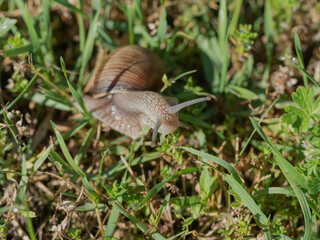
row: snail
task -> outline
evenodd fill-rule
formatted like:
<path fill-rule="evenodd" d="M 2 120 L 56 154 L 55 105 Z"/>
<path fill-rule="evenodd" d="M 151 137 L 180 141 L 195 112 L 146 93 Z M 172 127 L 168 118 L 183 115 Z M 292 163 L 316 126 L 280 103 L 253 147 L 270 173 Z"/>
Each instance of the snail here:
<path fill-rule="evenodd" d="M 164 68 L 161 60 L 156 54 L 144 48 L 134 45 L 129 45 L 118 48 L 110 54 L 101 66 L 95 78 L 92 96 L 84 95 L 83 99 L 88 111 L 92 113 L 93 117 L 108 125 L 113 129 L 135 139 L 146 126 L 153 128 L 152 141 L 152 146 L 154 146 L 158 132 L 161 133 L 161 137 L 160 144 L 162 144 L 164 137 L 168 134 L 175 132 L 179 126 L 185 126 L 178 120 L 178 111 L 193 104 L 205 101 L 209 101 L 211 97 L 204 97 L 188 101 L 178 104 L 178 99 L 171 97 L 165 97 L 156 92 L 163 86 L 162 77 L 164 74 Z"/>

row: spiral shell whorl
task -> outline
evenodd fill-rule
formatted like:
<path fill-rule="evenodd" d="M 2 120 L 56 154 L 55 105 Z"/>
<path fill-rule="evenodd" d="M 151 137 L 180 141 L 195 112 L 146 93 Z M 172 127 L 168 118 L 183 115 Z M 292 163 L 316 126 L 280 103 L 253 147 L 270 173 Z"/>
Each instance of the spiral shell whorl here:
<path fill-rule="evenodd" d="M 154 53 L 141 47 L 134 45 L 121 47 L 109 54 L 105 62 L 101 67 L 96 77 L 94 85 L 93 94 L 97 95 L 109 92 L 115 92 L 125 90 L 146 91 L 144 90 L 157 91 L 162 87 L 162 83 L 161 79 L 164 73 L 164 69 L 161 59 Z"/>

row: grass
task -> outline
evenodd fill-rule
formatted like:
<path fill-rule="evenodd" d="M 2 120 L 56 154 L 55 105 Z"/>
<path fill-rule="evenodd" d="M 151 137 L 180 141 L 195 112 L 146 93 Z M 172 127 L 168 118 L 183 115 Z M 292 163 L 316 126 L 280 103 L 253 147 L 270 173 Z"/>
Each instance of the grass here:
<path fill-rule="evenodd" d="M 319 43 L 313 35 L 320 27 L 314 16 L 319 16 L 320 6 L 316 1 L 247 1 L 232 0 L 187 2 L 167 1 L 154 2 L 135 0 L 129 3 L 115 0 L 78 1 L 77 5 L 65 0 L 23 2 L 22 0 L 0 1 L 0 105 L 0 239 L 15 239 L 26 237 L 33 239 L 251 239 L 318 239 L 320 219 L 319 207 L 320 195 L 320 144 L 319 111 L 320 107 L 318 65 Z M 136 44 L 150 49 L 158 54 L 167 68 L 161 95 L 179 98 L 179 102 L 198 96 L 212 95 L 215 101 L 186 108 L 180 115 L 180 120 L 188 123 L 189 129 L 180 129 L 165 138 L 162 145 L 152 149 L 147 127 L 134 141 L 99 123 L 87 110 L 81 97 L 107 49 L 111 51 L 124 44 Z"/>

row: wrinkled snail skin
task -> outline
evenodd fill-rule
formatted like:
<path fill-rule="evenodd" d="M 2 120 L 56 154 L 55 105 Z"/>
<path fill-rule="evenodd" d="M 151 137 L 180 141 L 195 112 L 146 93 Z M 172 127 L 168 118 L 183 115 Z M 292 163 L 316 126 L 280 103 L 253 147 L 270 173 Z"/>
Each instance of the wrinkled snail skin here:
<path fill-rule="evenodd" d="M 114 129 L 134 139 L 138 137 L 139 133 L 147 126 L 154 127 L 158 118 L 161 120 L 161 124 L 158 130 L 158 132 L 164 135 L 175 132 L 179 125 L 177 113 L 171 114 L 169 111 L 170 104 L 166 98 L 155 92 L 147 91 L 129 91 L 125 93 L 113 93 L 101 98 L 94 98 L 87 96 L 83 97 L 88 110 L 93 116 Z"/>
<path fill-rule="evenodd" d="M 152 145 L 155 143 L 157 132 L 161 133 L 161 144 L 165 136 L 176 131 L 178 127 L 182 125 L 179 121 L 178 116 L 178 111 L 187 106 L 200 102 L 210 100 L 210 97 L 199 98 L 179 104 L 176 98 L 162 96 L 155 91 L 160 89 L 163 84 L 162 77 L 164 73 L 164 69 L 161 61 L 158 56 L 146 49 L 136 46 L 124 46 L 111 53 L 105 61 L 96 77 L 93 92 L 93 97 L 86 95 L 82 97 L 88 110 L 95 118 L 108 125 L 113 129 L 135 139 L 146 126 L 153 128 Z"/>

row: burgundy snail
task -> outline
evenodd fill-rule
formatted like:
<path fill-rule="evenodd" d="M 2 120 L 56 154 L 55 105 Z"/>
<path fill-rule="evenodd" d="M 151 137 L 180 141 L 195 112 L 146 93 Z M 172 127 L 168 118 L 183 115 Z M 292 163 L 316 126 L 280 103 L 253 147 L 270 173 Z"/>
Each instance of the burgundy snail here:
<path fill-rule="evenodd" d="M 88 110 L 95 118 L 108 125 L 112 128 L 134 139 L 138 137 L 139 133 L 147 126 L 153 128 L 152 141 L 152 146 L 154 146 L 156 140 L 157 132 L 161 133 L 161 137 L 160 144 L 162 144 L 164 137 L 168 134 L 175 132 L 179 126 L 185 126 L 178 120 L 178 111 L 190 105 L 204 101 L 209 101 L 211 97 L 204 97 L 184 102 L 179 104 L 177 98 L 165 97 L 157 93 L 163 85 L 162 78 L 164 74 L 164 68 L 161 60 L 156 54 L 144 48 L 134 45 L 130 45 L 121 47 L 109 54 L 99 70 L 95 78 L 92 97 L 85 94 L 83 99 Z"/>

